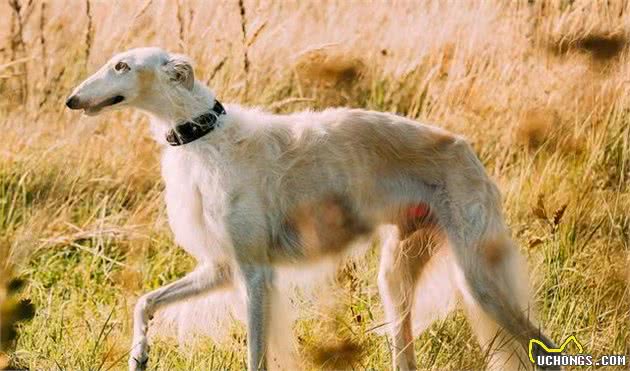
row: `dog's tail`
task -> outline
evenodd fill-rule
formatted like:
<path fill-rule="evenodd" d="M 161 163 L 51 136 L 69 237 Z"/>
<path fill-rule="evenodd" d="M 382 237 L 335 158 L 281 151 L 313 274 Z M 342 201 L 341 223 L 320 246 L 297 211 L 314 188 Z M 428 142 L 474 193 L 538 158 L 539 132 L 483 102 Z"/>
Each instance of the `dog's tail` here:
<path fill-rule="evenodd" d="M 449 150 L 452 162 L 457 168 L 446 173 L 444 187 L 436 192 L 434 208 L 438 213 L 440 223 L 447 233 L 449 244 L 462 274 L 470 300 L 476 303 L 483 312 L 505 330 L 509 336 L 526 349 L 531 338 L 539 339 L 551 347 L 555 346 L 531 321 L 519 298 L 517 277 L 512 270 L 512 263 L 516 249 L 508 235 L 501 211 L 501 203 L 499 191 L 486 174 L 482 165 L 466 142 L 459 140 Z"/>
<path fill-rule="evenodd" d="M 477 303 L 471 293 L 468 285 L 451 249 L 445 245 L 437 250 L 423 268 L 415 286 L 412 313 L 412 328 L 414 337 L 419 336 L 435 321 L 444 319 L 461 304 L 484 352 L 489 370 L 508 370 L 531 369 L 526 351 L 508 334 L 502 333 L 501 328 Z M 510 276 L 514 285 L 512 293 L 512 299 L 518 302 L 520 308 L 527 308 L 529 303 L 529 286 L 527 280 L 527 269 L 523 257 L 515 250 L 506 256 L 504 268 L 510 270 L 506 274 Z M 387 327 L 380 327 L 375 331 L 380 334 L 384 334 Z"/>

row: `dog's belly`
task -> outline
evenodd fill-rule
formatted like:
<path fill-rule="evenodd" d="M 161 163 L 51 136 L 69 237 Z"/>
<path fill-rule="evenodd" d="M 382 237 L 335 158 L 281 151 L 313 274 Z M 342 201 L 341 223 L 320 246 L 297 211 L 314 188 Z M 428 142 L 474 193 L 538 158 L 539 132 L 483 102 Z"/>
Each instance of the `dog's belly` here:
<path fill-rule="evenodd" d="M 270 250 L 272 259 L 281 260 L 315 260 L 319 258 L 342 253 L 358 241 L 370 237 L 378 226 L 386 224 L 395 224 L 404 229 L 405 234 L 431 219 L 430 199 L 435 190 L 421 179 L 414 177 L 412 172 L 402 168 L 393 175 L 383 171 L 379 172 L 368 166 L 364 166 L 362 171 L 320 158 L 303 166 L 298 173 L 302 176 L 285 175 L 280 186 L 272 192 L 274 196 L 266 213 L 271 233 Z M 281 205 L 283 209 L 277 210 L 277 205 Z"/>
<path fill-rule="evenodd" d="M 295 260 L 312 261 L 323 257 L 340 254 L 357 241 L 371 235 L 374 229 L 374 225 L 360 217 L 353 208 L 348 199 L 338 195 L 331 195 L 314 202 L 303 202 L 293 207 L 285 217 L 278 220 L 278 224 L 274 230 L 270 247 L 272 260 L 281 262 Z"/>
<path fill-rule="evenodd" d="M 276 197 L 269 204 L 266 212 L 270 235 L 270 258 L 277 262 L 310 261 L 343 253 L 349 248 L 369 238 L 378 226 L 385 224 L 395 224 L 407 231 L 411 231 L 429 218 L 430 210 L 429 201 L 432 190 L 421 180 L 406 176 L 402 171 L 394 176 L 378 173 L 369 168 L 359 174 L 336 164 L 318 160 L 315 165 L 302 168 L 300 172 L 309 176 L 285 176 L 283 185 L 271 193 Z M 278 210 L 277 205 L 282 205 L 282 209 Z"/>
<path fill-rule="evenodd" d="M 333 255 L 339 255 L 358 242 L 362 242 L 371 237 L 379 225 L 388 224 L 395 224 L 400 228 L 403 238 L 407 238 L 419 230 L 432 230 L 436 224 L 436 220 L 428 204 L 421 202 L 398 204 L 386 211 L 378 214 L 387 215 L 386 219 L 371 218 L 360 214 L 360 210 L 350 204 L 348 200 L 338 196 L 329 196 L 318 201 L 303 203 L 294 208 L 282 222 L 273 230 L 277 231 L 271 244 L 271 258 L 277 261 L 303 260 L 310 261 Z"/>

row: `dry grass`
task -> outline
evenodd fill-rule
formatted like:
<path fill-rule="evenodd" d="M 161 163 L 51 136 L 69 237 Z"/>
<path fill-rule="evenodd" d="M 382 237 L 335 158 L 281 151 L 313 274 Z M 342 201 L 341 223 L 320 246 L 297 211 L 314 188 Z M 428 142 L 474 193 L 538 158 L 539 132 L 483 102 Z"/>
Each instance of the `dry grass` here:
<path fill-rule="evenodd" d="M 507 218 L 530 263 L 539 319 L 557 341 L 574 333 L 590 353 L 630 353 L 630 314 L 628 285 L 630 256 L 630 156 L 628 32 L 630 6 L 621 1 L 450 1 L 422 0 L 396 3 L 337 1 L 322 2 L 192 1 L 156 1 L 132 2 L 11 0 L 0 3 L 0 126 L 0 253 L 28 283 L 21 296 L 30 298 L 38 309 L 33 321 L 22 326 L 12 363 L 33 369 L 122 369 L 130 333 L 130 309 L 137 294 L 182 276 L 194 263 L 174 246 L 163 213 L 157 147 L 148 136 L 144 117 L 132 112 L 116 113 L 90 120 L 64 109 L 63 100 L 71 88 L 115 52 L 135 46 L 156 45 L 191 55 L 198 78 L 209 83 L 223 101 L 264 106 L 278 112 L 342 105 L 389 111 L 440 125 L 468 137 L 502 190 Z M 385 368 L 389 361 L 388 343 L 370 330 L 383 320 L 375 284 L 374 251 L 353 273 L 358 279 L 340 298 L 347 310 L 334 319 L 349 329 L 341 350 L 358 356 L 361 367 Z M 432 326 L 415 344 L 420 364 L 428 368 L 470 369 L 483 367 L 483 357 L 460 313 Z M 202 343 L 195 351 L 179 352 L 173 344 L 160 341 L 152 347 L 152 365 L 158 369 L 241 368 L 244 361 L 243 335 L 239 329 L 229 344 Z M 306 309 L 296 330 L 305 349 L 314 349 L 329 328 L 317 326 L 322 314 Z"/>

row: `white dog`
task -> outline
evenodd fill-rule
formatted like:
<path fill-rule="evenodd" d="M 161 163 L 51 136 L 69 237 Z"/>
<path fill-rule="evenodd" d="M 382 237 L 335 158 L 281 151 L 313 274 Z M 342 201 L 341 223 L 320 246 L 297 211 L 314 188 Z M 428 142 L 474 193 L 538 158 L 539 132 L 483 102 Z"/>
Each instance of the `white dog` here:
<path fill-rule="evenodd" d="M 423 268 L 437 251 L 447 251 L 454 256 L 459 290 L 482 343 L 503 359 L 499 369 L 519 364 L 509 360 L 515 343 L 525 347 L 531 337 L 541 338 L 552 346 L 527 317 L 517 291 L 519 277 L 513 267 L 518 255 L 502 218 L 500 194 L 466 141 L 441 129 L 390 114 L 354 109 L 329 109 L 322 112 L 304 112 L 288 115 L 275 115 L 234 105 L 222 106 L 208 88 L 194 78 L 193 68 L 185 57 L 156 48 L 140 48 L 117 55 L 74 90 L 66 103 L 70 109 L 82 109 L 90 115 L 125 107 L 135 107 L 150 115 L 153 132 L 164 145 L 162 172 L 166 186 L 166 198 L 169 221 L 177 242 L 198 260 L 200 266 L 186 277 L 141 297 L 134 311 L 134 333 L 129 369 L 145 369 L 148 360 L 147 325 L 155 311 L 167 305 L 231 285 L 238 276 L 244 281 L 247 295 L 248 369 L 267 369 L 267 338 L 278 293 L 274 284 L 274 268 L 286 264 L 298 264 L 339 255 L 354 242 L 381 230 L 382 252 L 379 285 L 392 338 L 394 369 L 416 369 L 411 330 L 412 291 Z M 497 335 L 511 346 L 497 345 Z"/>

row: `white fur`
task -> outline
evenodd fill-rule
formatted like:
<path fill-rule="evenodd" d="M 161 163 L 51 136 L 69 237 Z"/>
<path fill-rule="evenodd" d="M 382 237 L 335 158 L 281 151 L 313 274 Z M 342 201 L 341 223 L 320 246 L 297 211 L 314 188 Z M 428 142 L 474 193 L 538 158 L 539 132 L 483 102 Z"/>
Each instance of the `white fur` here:
<path fill-rule="evenodd" d="M 305 267 L 321 261 L 338 261 L 350 252 L 349 246 L 366 242 L 379 226 L 384 226 L 379 284 L 394 346 L 394 368 L 409 369 L 416 368 L 410 324 L 415 321 L 417 330 L 426 328 L 433 318 L 443 316 L 451 309 L 459 291 L 471 316 L 485 315 L 479 334 L 483 341 L 494 328 L 504 327 L 521 345 L 538 330 L 522 313 L 514 283 L 523 279 L 513 271 L 515 250 L 503 221 L 499 193 L 466 141 L 441 129 L 389 114 L 359 110 L 336 109 L 279 116 L 235 105 L 226 105 L 227 114 L 219 117 L 216 129 L 202 138 L 182 146 L 163 148 L 162 166 L 168 217 L 176 242 L 198 260 L 198 267 L 185 277 L 139 298 L 134 313 L 134 332 L 129 369 L 144 369 L 148 360 L 148 323 L 158 310 L 170 307 L 161 320 L 179 325 L 181 338 L 209 325 L 220 336 L 218 324 L 226 313 L 245 318 L 248 328 L 248 366 L 250 370 L 276 365 L 295 370 L 297 362 L 283 363 L 283 355 L 295 353 L 290 334 L 292 319 L 286 312 L 293 280 L 304 278 Z M 74 90 L 66 105 L 93 114 L 129 106 L 148 113 L 155 138 L 162 144 L 166 133 L 178 124 L 206 113 L 215 103 L 215 95 L 196 79 L 188 58 L 155 48 L 140 48 L 119 54 Z M 433 221 L 407 216 L 419 204 L 431 208 Z M 214 306 L 223 300 L 230 305 Z M 414 307 L 413 319 L 407 316 Z M 321 278 L 321 269 L 313 270 Z"/>

